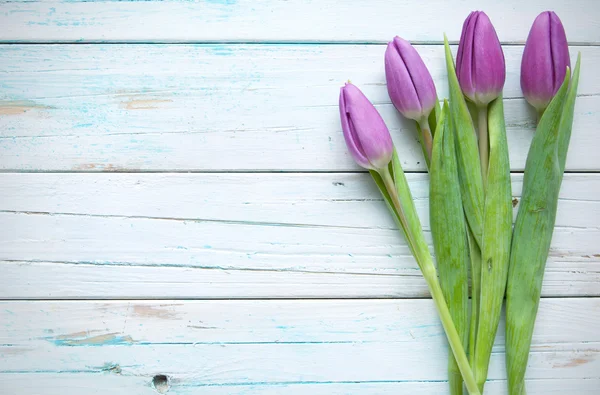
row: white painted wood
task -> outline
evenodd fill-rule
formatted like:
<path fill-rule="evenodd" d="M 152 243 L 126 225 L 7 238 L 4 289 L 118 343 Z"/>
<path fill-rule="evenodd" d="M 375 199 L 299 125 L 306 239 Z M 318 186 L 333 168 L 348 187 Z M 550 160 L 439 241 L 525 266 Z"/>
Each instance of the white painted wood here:
<path fill-rule="evenodd" d="M 468 10 L 481 7 L 492 17 L 503 43 L 522 44 L 535 15 L 545 9 L 555 9 L 565 23 L 573 57 L 581 50 L 583 65 L 568 171 L 600 171 L 597 131 L 600 120 L 600 2 L 583 0 L 574 5 L 555 0 L 455 2 L 290 0 L 285 2 L 236 0 L 168 1 L 0 1 L 0 43 L 70 42 L 78 45 L 0 45 L 0 172 L 0 189 L 0 306 L 0 393 L 11 395 L 157 394 L 166 391 L 151 385 L 155 374 L 169 375 L 169 394 L 446 394 L 446 342 L 430 299 L 401 299 L 429 296 L 422 276 L 367 175 L 349 159 L 340 131 L 337 109 L 338 88 L 347 78 L 362 87 L 387 120 L 407 171 L 425 171 L 412 123 L 400 119 L 388 100 L 383 71 L 384 43 L 396 34 L 423 44 L 418 47 L 436 82 L 440 98 L 447 96 L 441 38 L 444 31 L 455 43 Z M 528 374 L 528 394 L 597 394 L 600 387 L 600 254 L 596 246 L 600 236 L 600 174 L 566 174 L 562 189 L 554 239 L 545 277 Z M 521 97 L 518 74 L 523 45 L 505 45 L 507 81 L 504 93 L 512 170 L 522 170 L 533 131 L 534 114 Z M 506 394 L 502 324 L 494 351 L 486 394 Z M 408 175 L 424 227 L 428 229 L 426 173 Z M 523 176 L 513 175 L 513 191 L 518 200 Z M 266 174 L 255 171 L 316 171 L 322 173 Z M 101 301 L 37 301 L 31 299 L 105 299 Z M 27 174 L 20 171 L 61 171 L 69 174 Z M 172 171 L 177 173 L 97 173 L 102 172 Z M 210 173 L 231 170 L 249 173 Z"/>
<path fill-rule="evenodd" d="M 344 383 L 310 384 L 306 383 L 282 384 L 263 383 L 234 385 L 199 386 L 190 380 L 179 378 L 170 382 L 167 394 L 188 395 L 229 395 L 233 394 L 256 395 L 279 395 L 283 393 L 295 395 L 307 394 L 316 395 L 392 395 L 403 394 L 428 395 L 435 394 L 448 395 L 447 382 L 411 382 L 407 381 L 368 383 Z M 106 372 L 101 374 L 95 373 L 0 373 L 5 395 L 64 395 L 66 391 L 74 391 L 78 395 L 104 395 L 108 393 L 118 395 L 154 395 L 158 393 L 151 384 L 154 376 L 127 376 Z M 527 380 L 527 394 L 540 395 L 563 395 L 569 393 L 575 393 L 579 395 L 597 395 L 600 384 L 600 379 L 592 378 L 583 379 L 545 379 Z M 485 393 L 492 395 L 503 395 L 507 393 L 505 380 L 494 380 L 486 383 Z"/>
<path fill-rule="evenodd" d="M 406 171 L 425 171 L 424 163 L 413 123 L 401 118 L 390 103 L 386 88 L 383 67 L 384 45 L 2 45 L 0 49 L 0 134 L 0 170 L 83 171 L 315 171 L 358 171 L 358 167 L 349 156 L 342 136 L 337 106 L 339 87 L 348 78 L 361 87 L 380 109 L 390 128 Z M 567 170 L 600 171 L 600 159 L 597 153 L 597 126 L 600 122 L 600 75 L 594 71 L 600 66 L 600 47 L 572 47 L 572 55 L 582 51 L 583 63 L 578 102 Z M 521 97 L 519 76 L 522 46 L 506 46 L 507 78 L 505 90 L 508 139 L 513 170 L 523 169 L 534 126 L 535 114 Z M 440 45 L 418 46 L 433 75 L 441 98 L 447 95 L 443 50 Z"/>
<path fill-rule="evenodd" d="M 524 42 L 531 24 L 539 12 L 550 9 L 557 12 L 566 26 L 569 40 L 574 42 L 599 43 L 600 25 L 597 16 L 600 12 L 600 5 L 595 0 L 579 0 L 571 5 L 564 1 L 552 0 L 460 1 L 449 2 L 441 0 L 418 2 L 407 0 L 391 1 L 381 0 L 362 1 L 308 0 L 273 1 L 233 0 L 170 1 L 4 1 L 0 2 L 0 41 L 86 42 L 129 41 L 135 42 L 160 41 L 180 42 L 199 41 L 287 41 L 384 42 L 398 34 L 412 40 L 440 42 L 445 31 L 452 40 L 458 40 L 463 21 L 472 9 L 483 9 L 491 16 L 502 42 Z"/>
<path fill-rule="evenodd" d="M 3 275 L 0 279 L 0 298 L 225 298 L 428 297 L 427 288 L 415 262 L 367 174 L 160 174 L 0 174 L 0 199 L 3 211 L 0 215 L 0 257 Z M 543 290 L 544 296 L 569 296 L 600 295 L 600 253 L 598 249 L 600 214 L 600 174 L 566 174 L 561 191 L 556 227 Z M 408 178 L 424 228 L 428 229 L 428 183 L 426 174 L 409 174 Z M 517 202 L 521 189 L 522 175 L 513 175 L 513 192 Z"/>
<path fill-rule="evenodd" d="M 247 389 L 252 393 L 273 393 L 276 386 L 290 385 L 295 392 L 302 393 L 304 385 L 333 386 L 334 391 L 344 391 L 344 385 L 365 385 L 370 394 L 397 388 L 444 389 L 436 384 L 422 385 L 414 381 L 443 381 L 446 377 L 446 348 L 444 336 L 431 300 L 348 300 L 298 301 L 215 301 L 1 302 L 0 316 L 3 327 L 0 366 L 1 373 L 40 374 L 57 382 L 63 374 L 68 382 L 78 375 L 101 373 L 110 387 L 124 377 L 138 377 L 129 386 L 139 385 L 142 394 L 155 374 L 170 375 L 175 391 L 180 386 L 211 390 L 221 393 Z M 574 388 L 581 388 L 583 393 L 597 388 L 600 357 L 599 350 L 600 298 L 571 299 L 543 299 L 540 306 L 528 371 L 528 380 L 544 382 L 533 386 L 535 393 L 551 386 L 549 380 L 570 379 Z M 489 373 L 490 380 L 505 379 L 503 353 L 503 326 L 502 322 Z M 497 382 L 492 393 L 505 393 L 501 382 Z M 95 382 L 85 380 L 83 390 Z"/>

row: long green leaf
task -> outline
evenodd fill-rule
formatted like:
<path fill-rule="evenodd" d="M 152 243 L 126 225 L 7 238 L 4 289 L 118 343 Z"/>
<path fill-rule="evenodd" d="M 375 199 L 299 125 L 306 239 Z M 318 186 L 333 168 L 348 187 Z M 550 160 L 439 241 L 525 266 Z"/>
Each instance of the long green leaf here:
<path fill-rule="evenodd" d="M 484 226 L 478 323 L 476 342 L 475 367 L 474 373 L 480 389 L 482 393 L 487 376 L 489 362 L 500 318 L 507 280 L 512 230 L 512 199 L 509 157 L 504 118 L 503 101 L 501 96 L 489 104 L 488 118 L 489 142 L 489 163 L 485 197 Z"/>
<path fill-rule="evenodd" d="M 444 102 L 435 135 L 430 172 L 430 221 L 441 288 L 449 308 L 452 319 L 463 344 L 467 345 L 469 320 L 468 309 L 468 275 L 469 259 L 467 241 L 467 231 L 461 197 L 455 151 L 454 135 L 447 102 Z M 454 395 L 462 395 L 463 381 L 456 360 L 450 352 L 448 366 L 450 393 Z"/>
<path fill-rule="evenodd" d="M 482 248 L 484 196 L 483 185 L 481 174 L 481 167 L 479 159 L 478 147 L 474 125 L 456 75 L 453 59 L 446 36 L 444 37 L 447 72 L 449 84 L 450 106 L 451 114 L 455 127 L 457 159 L 462 200 L 465 213 L 469 226 L 478 245 Z"/>
<path fill-rule="evenodd" d="M 561 174 L 564 173 L 568 148 L 570 141 L 573 121 L 575 104 L 580 72 L 581 54 L 579 52 L 576 65 L 572 79 L 570 89 L 565 104 L 561 120 L 558 148 L 558 155 L 560 164 Z"/>
<path fill-rule="evenodd" d="M 525 393 L 524 380 L 535 320 L 537 313 L 543 277 L 555 222 L 558 197 L 566 159 L 580 69 L 580 59 L 578 59 L 574 74 L 573 83 L 569 90 L 570 71 L 568 72 L 562 85 L 542 117 L 538 126 L 528 154 L 525 170 L 521 202 L 514 229 L 507 288 L 506 353 L 509 395 L 521 395 Z"/>

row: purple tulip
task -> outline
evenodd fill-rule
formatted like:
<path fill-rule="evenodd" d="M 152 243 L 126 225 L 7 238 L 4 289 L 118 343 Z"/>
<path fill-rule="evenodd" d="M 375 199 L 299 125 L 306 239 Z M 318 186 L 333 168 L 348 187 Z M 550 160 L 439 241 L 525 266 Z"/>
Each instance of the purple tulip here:
<path fill-rule="evenodd" d="M 393 104 L 401 114 L 407 118 L 419 121 L 427 118 L 436 104 L 437 96 L 435 86 L 431 76 L 423 61 L 415 49 L 408 41 L 396 36 L 388 45 L 385 54 L 385 69 L 388 92 Z"/>
<path fill-rule="evenodd" d="M 483 11 L 473 11 L 465 20 L 459 44 L 456 67 L 457 76 L 462 90 L 466 97 L 479 106 L 485 106 L 500 95 L 505 82 L 505 62 L 503 52 L 496 32 L 488 16 Z"/>
<path fill-rule="evenodd" d="M 340 91 L 339 105 L 342 128 L 345 140 L 351 155 L 359 165 L 367 169 L 378 170 L 385 169 L 392 159 L 393 143 L 388 129 L 377 110 L 361 91 L 354 84 L 347 83 Z"/>
<path fill-rule="evenodd" d="M 567 66 L 571 66 L 567 40 L 564 28 L 558 16 L 554 12 L 546 11 L 538 15 L 531 28 L 524 50 L 521 67 L 521 87 L 527 101 L 539 111 L 543 111 L 548 105 L 564 81 Z"/>

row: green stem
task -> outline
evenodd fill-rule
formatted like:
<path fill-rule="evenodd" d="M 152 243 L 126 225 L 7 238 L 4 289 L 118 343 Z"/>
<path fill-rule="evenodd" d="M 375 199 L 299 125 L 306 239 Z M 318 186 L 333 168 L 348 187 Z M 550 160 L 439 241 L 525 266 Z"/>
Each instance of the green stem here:
<path fill-rule="evenodd" d="M 488 168 L 489 158 L 489 151 L 488 130 L 487 109 L 487 105 L 478 107 L 478 121 L 479 129 L 478 127 L 479 141 L 479 153 L 481 165 L 481 170 L 484 189 L 485 191 L 486 185 Z"/>
<path fill-rule="evenodd" d="M 544 113 L 545 109 L 539 109 L 537 111 L 536 109 L 537 119 L 536 125 L 537 123 L 538 125 Z"/>
<path fill-rule="evenodd" d="M 378 171 L 390 196 L 392 203 L 398 214 L 398 219 L 402 227 L 410 248 L 413 252 L 428 286 L 440 318 L 449 343 L 468 391 L 470 395 L 481 395 L 465 352 L 463 344 L 454 324 L 439 283 L 435 267 L 429 251 L 421 251 L 415 243 L 409 228 L 404 211 L 400 203 L 397 190 L 393 179 L 387 167 Z"/>
<path fill-rule="evenodd" d="M 430 127 L 426 117 L 418 122 L 420 133 L 420 142 L 422 149 L 426 162 L 428 169 L 429 169 L 431 161 L 433 143 L 433 139 Z"/>
<path fill-rule="evenodd" d="M 387 166 L 383 169 L 379 170 L 379 173 L 390 196 L 393 205 L 398 215 L 398 219 L 401 225 L 403 232 L 412 251 L 419 264 L 420 262 L 420 253 L 409 229 L 408 223 L 403 208 L 401 204 L 395 184 L 388 167 Z"/>

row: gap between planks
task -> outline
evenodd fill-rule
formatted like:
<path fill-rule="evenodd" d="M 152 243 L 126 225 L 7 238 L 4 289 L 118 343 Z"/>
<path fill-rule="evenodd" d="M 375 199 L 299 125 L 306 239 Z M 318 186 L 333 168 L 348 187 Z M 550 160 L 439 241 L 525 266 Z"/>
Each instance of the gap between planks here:
<path fill-rule="evenodd" d="M 114 40 L 109 41 L 97 40 L 80 40 L 76 41 L 70 40 L 36 41 L 24 41 L 14 40 L 12 41 L 0 41 L 0 45 L 250 45 L 306 46 L 304 45 L 342 46 L 365 45 L 381 46 L 386 44 L 380 41 L 354 41 L 350 40 L 344 41 L 297 41 L 299 40 L 287 41 L 283 40 L 279 41 L 255 41 L 233 40 L 222 41 L 216 40 L 212 41 L 202 40 L 139 40 L 141 41 L 129 40 L 122 41 Z M 424 41 L 412 40 L 411 45 L 430 46 L 444 46 L 444 41 Z M 600 46 L 600 43 L 580 41 L 569 41 L 569 46 L 595 47 Z M 524 42 L 502 41 L 501 46 L 509 46 L 524 47 Z M 460 43 L 456 40 L 451 40 L 448 45 L 457 45 Z"/>

